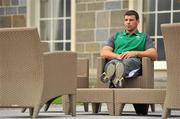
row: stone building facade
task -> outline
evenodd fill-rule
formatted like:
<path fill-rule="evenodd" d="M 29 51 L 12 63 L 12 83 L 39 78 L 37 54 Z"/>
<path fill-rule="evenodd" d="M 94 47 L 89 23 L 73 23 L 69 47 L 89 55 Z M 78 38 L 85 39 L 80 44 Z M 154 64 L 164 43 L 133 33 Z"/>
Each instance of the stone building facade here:
<path fill-rule="evenodd" d="M 25 27 L 26 25 L 26 0 L 0 0 L 0 28 L 11 27 Z"/>

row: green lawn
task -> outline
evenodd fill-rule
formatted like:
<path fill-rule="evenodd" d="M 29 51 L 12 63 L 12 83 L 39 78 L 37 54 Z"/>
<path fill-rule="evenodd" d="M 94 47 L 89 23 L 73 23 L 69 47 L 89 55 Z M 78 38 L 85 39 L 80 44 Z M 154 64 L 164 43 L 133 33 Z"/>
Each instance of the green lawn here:
<path fill-rule="evenodd" d="M 53 104 L 62 104 L 62 97 L 61 97 L 57 98 L 57 99 L 53 101 Z M 82 105 L 84 103 L 79 103 L 77 104 Z"/>
<path fill-rule="evenodd" d="M 53 101 L 53 104 L 62 104 L 62 98 L 60 97 L 56 99 Z"/>

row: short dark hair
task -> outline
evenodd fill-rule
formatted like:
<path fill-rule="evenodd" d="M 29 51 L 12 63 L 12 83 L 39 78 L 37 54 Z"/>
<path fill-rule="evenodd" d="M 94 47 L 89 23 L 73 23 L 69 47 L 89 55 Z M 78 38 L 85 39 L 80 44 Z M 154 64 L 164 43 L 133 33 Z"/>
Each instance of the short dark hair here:
<path fill-rule="evenodd" d="M 139 14 L 134 10 L 129 10 L 125 12 L 124 16 L 127 16 L 125 15 L 129 16 L 134 15 L 137 21 L 138 19 L 139 21 Z"/>

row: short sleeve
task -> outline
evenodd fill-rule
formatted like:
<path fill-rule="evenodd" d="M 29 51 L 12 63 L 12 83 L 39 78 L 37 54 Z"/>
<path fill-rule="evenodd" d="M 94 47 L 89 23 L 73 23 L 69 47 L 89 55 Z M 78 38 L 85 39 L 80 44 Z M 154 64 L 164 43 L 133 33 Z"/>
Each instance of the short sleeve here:
<path fill-rule="evenodd" d="M 105 46 L 108 46 L 114 48 L 114 39 L 115 35 L 112 36 L 106 41 Z"/>
<path fill-rule="evenodd" d="M 149 35 L 147 35 L 146 38 L 145 50 L 149 49 L 150 48 L 155 48 L 154 45 L 154 44 L 152 40 L 152 38 L 151 40 Z"/>

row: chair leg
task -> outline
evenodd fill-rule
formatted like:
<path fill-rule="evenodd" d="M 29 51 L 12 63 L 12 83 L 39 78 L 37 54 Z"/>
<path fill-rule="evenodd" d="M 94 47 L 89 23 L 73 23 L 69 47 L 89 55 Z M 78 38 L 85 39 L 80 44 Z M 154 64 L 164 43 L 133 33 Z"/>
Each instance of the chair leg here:
<path fill-rule="evenodd" d="M 26 108 L 23 108 L 21 111 L 23 114 L 26 110 Z"/>
<path fill-rule="evenodd" d="M 160 104 L 162 109 L 164 108 L 164 105 L 162 104 Z"/>
<path fill-rule="evenodd" d="M 107 103 L 107 105 L 108 111 L 111 116 L 114 116 L 115 115 L 114 112 L 115 114 L 114 109 L 114 104 L 112 103 Z"/>
<path fill-rule="evenodd" d="M 100 109 L 101 105 L 101 103 L 92 103 L 92 109 L 93 113 L 98 113 Z"/>
<path fill-rule="evenodd" d="M 33 110 L 30 111 L 34 112 L 32 114 L 32 118 L 37 118 L 38 117 L 38 113 L 39 113 L 41 107 L 39 106 L 37 106 L 31 109 Z"/>
<path fill-rule="evenodd" d="M 63 102 L 63 110 L 65 114 L 66 115 L 70 115 L 70 108 L 69 110 L 70 106 L 69 102 Z"/>
<path fill-rule="evenodd" d="M 48 112 L 47 111 L 49 108 L 51 104 L 54 100 L 50 99 L 52 100 L 50 100 L 46 103 L 44 108 L 44 112 Z"/>
<path fill-rule="evenodd" d="M 153 112 L 155 112 L 155 104 L 150 104 L 151 110 Z"/>
<path fill-rule="evenodd" d="M 70 107 L 69 103 L 69 99 L 67 95 L 63 95 L 62 98 L 63 112 L 64 110 L 65 115 L 70 115 L 70 114 L 69 105 Z"/>
<path fill-rule="evenodd" d="M 162 119 L 167 119 L 167 118 L 170 114 L 171 110 L 167 108 L 164 108 L 163 111 L 162 115 Z"/>
<path fill-rule="evenodd" d="M 69 109 L 72 116 L 76 116 L 76 95 L 74 94 L 70 94 L 69 97 L 69 105 L 70 103 L 69 108 L 71 109 Z"/>
<path fill-rule="evenodd" d="M 32 116 L 33 114 L 33 112 L 34 108 L 29 108 L 29 115 Z"/>
<path fill-rule="evenodd" d="M 44 111 L 45 113 L 49 108 L 53 101 L 57 98 L 59 97 L 56 97 L 51 99 L 45 104 Z"/>
<path fill-rule="evenodd" d="M 115 103 L 115 116 L 118 116 L 122 114 L 123 109 L 125 105 L 126 104 L 120 103 Z"/>
<path fill-rule="evenodd" d="M 85 112 L 88 112 L 90 110 L 88 108 L 89 104 L 87 103 L 83 103 Z"/>

